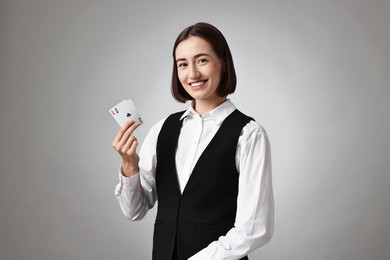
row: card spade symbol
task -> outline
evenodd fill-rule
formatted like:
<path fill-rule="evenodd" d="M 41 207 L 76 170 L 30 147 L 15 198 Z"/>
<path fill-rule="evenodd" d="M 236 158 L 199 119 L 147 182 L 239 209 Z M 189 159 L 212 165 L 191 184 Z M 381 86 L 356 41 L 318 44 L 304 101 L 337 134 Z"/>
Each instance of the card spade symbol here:
<path fill-rule="evenodd" d="M 131 115 L 130 113 L 127 113 L 127 116 L 128 118 L 132 116 Z"/>

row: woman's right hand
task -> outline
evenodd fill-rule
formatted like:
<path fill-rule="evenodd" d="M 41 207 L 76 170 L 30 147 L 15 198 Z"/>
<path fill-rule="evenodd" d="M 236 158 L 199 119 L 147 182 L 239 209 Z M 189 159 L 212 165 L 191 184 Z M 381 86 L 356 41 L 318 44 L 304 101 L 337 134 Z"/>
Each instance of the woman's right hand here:
<path fill-rule="evenodd" d="M 120 155 L 122 159 L 122 169 L 121 169 L 123 176 L 130 177 L 134 175 L 140 170 L 138 165 L 139 161 L 139 157 L 136 151 L 138 144 L 138 142 L 135 136 L 133 136 L 133 132 L 137 129 L 140 124 L 132 121 L 128 121 L 128 122 L 124 124 L 118 132 L 112 144 L 114 148 Z"/>

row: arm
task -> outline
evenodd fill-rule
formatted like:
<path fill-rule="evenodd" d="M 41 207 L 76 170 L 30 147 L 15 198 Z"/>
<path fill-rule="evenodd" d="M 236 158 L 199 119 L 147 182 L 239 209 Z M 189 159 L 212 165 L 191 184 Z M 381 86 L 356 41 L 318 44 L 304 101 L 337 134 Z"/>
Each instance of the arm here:
<path fill-rule="evenodd" d="M 234 227 L 224 236 L 221 236 L 218 241 L 214 241 L 207 247 L 189 259 L 191 260 L 212 259 L 238 259 L 248 254 L 258 248 L 266 244 L 271 238 L 273 233 L 274 219 L 274 205 L 272 185 L 272 178 L 270 144 L 266 133 L 262 127 L 252 121 L 244 127 L 238 143 L 236 157 L 236 164 L 240 173 L 239 180 L 239 192 L 237 200 L 237 213 Z"/>
<path fill-rule="evenodd" d="M 157 199 L 155 184 L 156 154 L 156 144 L 158 135 L 164 121 L 164 119 L 154 126 L 153 126 L 146 137 L 140 150 L 138 167 L 130 166 L 129 162 L 125 162 L 122 155 L 122 163 L 119 172 L 119 182 L 115 189 L 115 195 L 124 214 L 128 219 L 134 221 L 142 219 L 154 205 Z M 136 168 L 137 171 L 126 171 L 128 168 L 132 169 Z M 120 148 L 115 148 L 119 153 Z M 132 155 L 134 159 L 137 156 Z"/>

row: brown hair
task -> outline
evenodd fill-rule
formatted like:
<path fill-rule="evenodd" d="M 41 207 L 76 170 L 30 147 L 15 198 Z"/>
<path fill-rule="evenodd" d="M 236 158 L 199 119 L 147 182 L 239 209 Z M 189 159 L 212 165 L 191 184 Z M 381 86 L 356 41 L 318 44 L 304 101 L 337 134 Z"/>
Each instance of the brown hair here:
<path fill-rule="evenodd" d="M 196 36 L 201 38 L 209 43 L 216 54 L 223 62 L 224 66 L 225 66 L 219 87 L 217 89 L 217 93 L 220 97 L 224 97 L 235 92 L 236 84 L 236 80 L 237 82 L 232 56 L 226 40 L 222 33 L 215 27 L 210 24 L 201 22 L 190 26 L 182 31 L 177 38 L 174 44 L 173 51 L 173 68 L 171 89 L 173 97 L 178 101 L 183 103 L 189 100 L 193 100 L 193 98 L 187 93 L 179 80 L 178 75 L 175 52 L 178 44 L 192 36 Z"/>

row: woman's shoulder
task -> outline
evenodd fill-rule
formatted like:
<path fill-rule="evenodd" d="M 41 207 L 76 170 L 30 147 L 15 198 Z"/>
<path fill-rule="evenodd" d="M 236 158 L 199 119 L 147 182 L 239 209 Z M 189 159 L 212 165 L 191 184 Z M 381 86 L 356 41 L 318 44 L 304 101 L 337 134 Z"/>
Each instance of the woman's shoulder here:
<path fill-rule="evenodd" d="M 256 137 L 254 138 L 259 138 L 263 137 L 268 138 L 267 132 L 263 126 L 252 118 L 243 128 L 241 134 L 242 137 L 251 138 Z"/>

